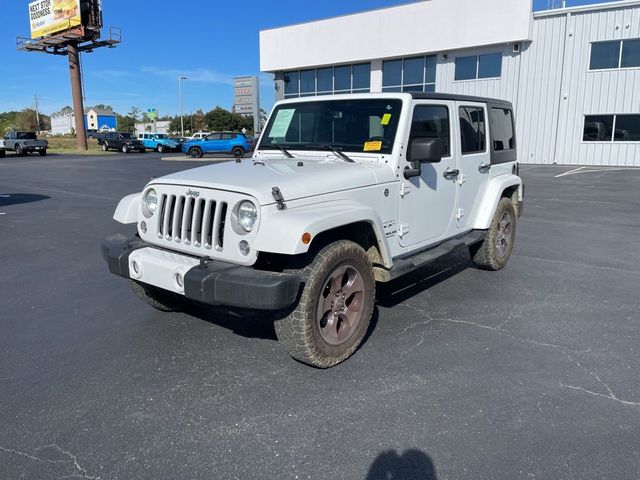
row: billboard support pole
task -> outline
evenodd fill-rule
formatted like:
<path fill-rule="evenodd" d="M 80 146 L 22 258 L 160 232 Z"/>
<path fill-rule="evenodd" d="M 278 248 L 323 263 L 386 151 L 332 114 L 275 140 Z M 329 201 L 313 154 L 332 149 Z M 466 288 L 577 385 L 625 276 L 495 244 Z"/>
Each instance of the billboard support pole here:
<path fill-rule="evenodd" d="M 78 47 L 78 43 L 74 41 L 68 42 L 68 54 L 72 95 L 74 111 L 76 136 L 77 138 L 77 148 L 80 150 L 88 150 L 84 116 L 84 110 L 82 94 L 82 83 Z"/>

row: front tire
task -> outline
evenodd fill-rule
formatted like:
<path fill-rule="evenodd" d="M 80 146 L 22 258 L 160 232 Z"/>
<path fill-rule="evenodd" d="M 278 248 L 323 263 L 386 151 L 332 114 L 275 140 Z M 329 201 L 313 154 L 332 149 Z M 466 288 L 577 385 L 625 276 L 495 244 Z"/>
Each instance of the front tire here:
<path fill-rule="evenodd" d="M 137 297 L 145 303 L 158 310 L 165 312 L 174 312 L 181 311 L 183 302 L 176 296 L 155 287 L 147 285 L 131 280 L 130 285 L 132 290 Z"/>
<path fill-rule="evenodd" d="M 245 153 L 245 151 L 243 148 L 239 147 L 236 147 L 232 149 L 232 154 L 234 158 L 238 159 L 243 157 Z"/>
<path fill-rule="evenodd" d="M 502 198 L 499 202 L 497 207 L 489 229 L 483 241 L 471 246 L 470 251 L 473 263 L 480 268 L 488 270 L 500 270 L 506 265 L 512 253 L 515 241 L 516 229 L 516 214 L 514 206 L 510 198 Z"/>
<path fill-rule="evenodd" d="M 45 149 L 41 149 L 43 150 L 39 150 L 39 155 L 42 156 L 46 156 L 47 152 L 47 150 Z"/>
<path fill-rule="evenodd" d="M 203 152 L 201 148 L 199 147 L 192 147 L 189 151 L 189 155 L 193 158 L 202 158 L 203 156 Z"/>
<path fill-rule="evenodd" d="M 346 240 L 340 240 L 326 246 L 317 253 L 311 263 L 300 272 L 305 282 L 304 288 L 298 304 L 292 312 L 284 318 L 275 321 L 275 330 L 279 341 L 285 346 L 292 357 L 304 363 L 321 368 L 329 368 L 342 362 L 352 355 L 360 345 L 368 329 L 373 312 L 375 296 L 375 282 L 371 263 L 364 250 L 356 243 Z"/>

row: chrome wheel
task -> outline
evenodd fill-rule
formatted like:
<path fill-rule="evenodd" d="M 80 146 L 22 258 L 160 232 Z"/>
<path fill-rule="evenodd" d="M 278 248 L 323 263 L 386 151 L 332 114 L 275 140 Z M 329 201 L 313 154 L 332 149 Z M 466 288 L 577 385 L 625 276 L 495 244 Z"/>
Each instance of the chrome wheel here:
<path fill-rule="evenodd" d="M 319 330 L 323 339 L 331 345 L 340 345 L 348 341 L 356 330 L 363 316 L 365 294 L 365 284 L 362 276 L 357 269 L 349 265 L 342 265 L 333 271 L 328 278 L 318 300 L 317 319 Z"/>
<path fill-rule="evenodd" d="M 509 252 L 512 241 L 513 225 L 513 220 L 510 212 L 504 212 L 500 219 L 498 226 L 498 231 L 496 235 L 496 252 L 498 257 L 502 258 L 506 256 Z"/>

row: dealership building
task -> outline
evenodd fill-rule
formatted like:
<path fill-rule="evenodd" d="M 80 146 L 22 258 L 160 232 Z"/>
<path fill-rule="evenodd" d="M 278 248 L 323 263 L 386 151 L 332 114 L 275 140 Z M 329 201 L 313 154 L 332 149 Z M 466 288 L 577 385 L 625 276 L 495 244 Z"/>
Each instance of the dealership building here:
<path fill-rule="evenodd" d="M 276 99 L 354 92 L 443 92 L 506 99 L 513 103 L 516 111 L 519 157 L 522 163 L 585 165 L 640 166 L 640 0 L 631 0 L 533 12 L 530 0 L 425 0 L 398 6 L 267 30 L 260 32 L 261 71 L 275 74 Z"/>

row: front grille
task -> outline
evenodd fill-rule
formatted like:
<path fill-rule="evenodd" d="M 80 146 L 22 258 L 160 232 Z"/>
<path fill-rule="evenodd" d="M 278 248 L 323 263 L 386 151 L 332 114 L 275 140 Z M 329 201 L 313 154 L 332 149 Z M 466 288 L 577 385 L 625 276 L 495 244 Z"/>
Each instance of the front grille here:
<path fill-rule="evenodd" d="M 164 194 L 160 196 L 158 208 L 159 212 L 157 228 L 158 238 L 178 243 L 222 251 L 224 244 L 224 234 L 228 207 L 227 202 L 220 202 L 209 199 L 202 199 L 178 195 Z"/>

